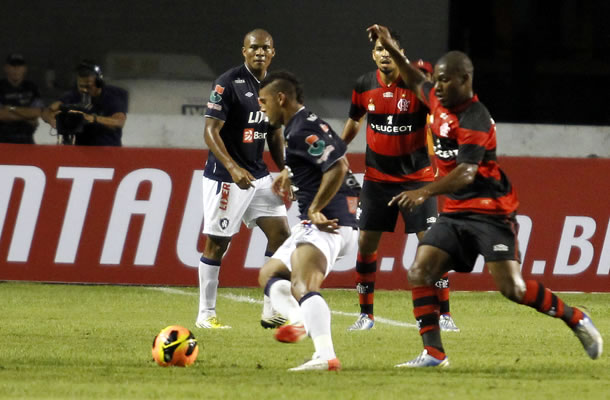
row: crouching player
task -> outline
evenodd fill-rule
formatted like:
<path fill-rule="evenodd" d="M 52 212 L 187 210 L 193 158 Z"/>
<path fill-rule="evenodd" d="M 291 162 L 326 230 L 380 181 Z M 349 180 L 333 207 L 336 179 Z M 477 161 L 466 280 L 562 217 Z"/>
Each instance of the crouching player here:
<path fill-rule="evenodd" d="M 348 163 L 345 157 L 346 145 L 328 125 L 304 107 L 302 87 L 294 75 L 288 72 L 270 73 L 262 82 L 259 97 L 262 111 L 266 113 L 272 126 L 285 125 L 284 135 L 286 144 L 286 168 L 276 177 L 273 187 L 280 196 L 291 195 L 291 184 L 298 188 L 296 192 L 301 222 L 292 228 L 291 236 L 285 241 L 260 271 L 259 282 L 271 300 L 272 307 L 288 318 L 289 323 L 278 328 L 275 332 L 276 339 L 283 342 L 296 342 L 308 335 L 312 338 L 315 349 L 312 359 L 289 371 L 320 370 L 341 370 L 341 364 L 335 353 L 331 335 L 331 315 L 329 307 L 320 293 L 320 286 L 332 268 L 336 260 L 356 247 L 357 239 L 356 219 L 357 197 L 347 181 Z"/>

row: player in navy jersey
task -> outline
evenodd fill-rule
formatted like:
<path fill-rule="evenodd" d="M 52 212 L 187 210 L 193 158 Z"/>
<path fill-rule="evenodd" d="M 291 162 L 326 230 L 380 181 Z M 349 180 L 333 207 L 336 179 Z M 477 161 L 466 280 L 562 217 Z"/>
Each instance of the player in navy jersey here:
<path fill-rule="evenodd" d="M 372 57 L 378 68 L 360 77 L 352 93 L 352 101 L 348 119 L 343 130 L 342 138 L 349 144 L 357 134 L 366 114 L 366 166 L 363 188 L 360 198 L 359 237 L 359 247 L 356 264 L 356 284 L 360 305 L 360 317 L 347 329 L 351 331 L 368 330 L 374 326 L 374 295 L 378 248 L 383 232 L 394 232 L 399 211 L 405 224 L 405 233 L 416 233 L 420 240 L 426 230 L 437 218 L 436 199 L 430 199 L 421 207 L 412 212 L 406 212 L 388 204 L 392 197 L 405 190 L 419 188 L 435 179 L 428 154 L 426 139 L 426 117 L 429 110 L 404 83 L 394 62 L 380 42 L 376 40 L 372 52 Z M 437 281 L 437 294 L 441 303 L 441 330 L 459 331 L 451 316 L 449 305 L 449 285 L 448 274 Z M 398 36 L 392 31 L 392 40 L 400 48 Z"/>
<path fill-rule="evenodd" d="M 271 299 L 273 307 L 288 318 L 289 323 L 281 326 L 275 331 L 275 339 L 284 342 L 296 342 L 308 335 L 313 339 L 315 353 L 311 360 L 290 370 L 294 371 L 315 370 L 340 370 L 341 364 L 335 353 L 331 335 L 331 320 L 330 309 L 320 293 L 320 286 L 337 259 L 348 253 L 356 244 L 356 223 L 357 196 L 346 182 L 346 174 L 350 168 L 345 157 L 346 145 L 327 123 L 303 107 L 303 93 L 299 81 L 289 72 L 276 72 L 268 75 L 262 82 L 259 97 L 261 108 L 274 126 L 285 125 L 284 133 L 286 144 L 286 167 L 274 181 L 274 189 L 281 195 L 289 194 L 293 185 L 297 188 L 296 195 L 298 202 L 301 222 L 293 227 L 291 235 L 263 267 L 259 277 L 259 282 Z"/>
<path fill-rule="evenodd" d="M 538 281 L 522 279 L 517 236 L 518 225 L 515 216 L 519 204 L 514 188 L 498 164 L 496 156 L 496 128 L 489 112 L 472 90 L 473 66 L 467 55 L 458 51 L 451 51 L 440 58 L 436 64 L 434 73 L 435 83 L 428 82 L 418 69 L 412 66 L 391 39 L 388 29 L 376 24 L 367 29 L 371 40 L 380 40 L 397 64 L 403 79 L 431 109 L 431 126 L 441 179 L 423 188 L 400 193 L 390 202 L 406 209 L 414 209 L 431 197 L 443 194 L 447 195 L 440 218 L 426 233 L 418 248 L 415 260 L 408 273 L 408 278 L 411 285 L 415 316 L 419 322 L 424 349 L 418 357 L 396 367 L 444 367 L 450 365 L 441 341 L 439 329 L 439 306 L 434 293 L 434 281 L 451 269 L 467 273 L 472 271 L 477 255 L 482 253 L 488 269 L 501 293 L 514 302 L 532 307 L 541 312 L 564 321 L 573 330 L 591 359 L 598 359 L 602 354 L 603 340 L 590 318 L 578 308 L 569 306 Z"/>
<path fill-rule="evenodd" d="M 266 76 L 268 67 L 275 54 L 272 36 L 264 29 L 255 29 L 245 35 L 242 51 L 245 61 L 243 65 L 230 69 L 214 81 L 205 116 L 204 139 L 210 150 L 204 171 L 203 186 L 204 224 L 203 233 L 207 238 L 199 266 L 200 300 L 196 326 L 200 328 L 225 328 L 230 327 L 218 321 L 216 314 L 216 302 L 219 272 L 222 258 L 226 252 L 233 235 L 239 232 L 242 221 L 248 228 L 259 227 L 268 239 L 265 256 L 271 255 L 290 234 L 285 207 L 281 198 L 271 191 L 272 178 L 263 160 L 263 152 L 267 141 L 273 159 L 280 170 L 284 167 L 283 138 L 280 130 L 270 126 L 267 117 L 260 109 L 258 98 L 260 80 Z M 265 298 L 261 323 L 265 327 L 275 327 L 285 321 L 271 309 L 269 300 Z"/>

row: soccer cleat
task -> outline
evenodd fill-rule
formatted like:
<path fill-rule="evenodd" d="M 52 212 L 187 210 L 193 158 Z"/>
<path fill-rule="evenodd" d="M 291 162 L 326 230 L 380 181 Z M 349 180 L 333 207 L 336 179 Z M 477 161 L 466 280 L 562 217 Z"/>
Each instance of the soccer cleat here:
<path fill-rule="evenodd" d="M 261 317 L 260 323 L 263 328 L 268 329 L 277 328 L 286 323 L 287 319 L 277 312 L 273 314 L 267 317 L 266 318 L 263 314 Z"/>
<path fill-rule="evenodd" d="M 279 313 L 273 309 L 269 296 L 264 295 L 263 302 L 263 308 L 260 322 L 262 327 L 266 329 L 276 328 L 286 323 L 287 319 Z"/>
<path fill-rule="evenodd" d="M 601 355 L 603 351 L 603 340 L 601 335 L 588 315 L 583 312 L 583 317 L 573 329 L 573 331 L 582 344 L 585 350 L 591 359 L 598 359 Z"/>
<path fill-rule="evenodd" d="M 318 358 L 314 358 L 297 367 L 291 368 L 287 371 L 309 371 L 313 370 L 328 371 L 337 371 L 341 370 L 341 366 L 340 359 L 336 358 L 329 360 L 323 360 Z"/>
<path fill-rule="evenodd" d="M 440 330 L 445 331 L 460 332 L 460 329 L 457 327 L 450 314 L 444 314 L 440 316 L 439 321 Z"/>
<path fill-rule="evenodd" d="M 372 319 L 366 314 L 362 313 L 354 323 L 354 324 L 350 326 L 347 330 L 349 331 L 368 330 L 372 329 L 374 325 L 374 319 Z"/>
<path fill-rule="evenodd" d="M 216 316 L 210 316 L 203 320 L 197 320 L 196 324 L 194 325 L 198 328 L 215 329 L 230 329 L 231 327 L 232 326 L 225 325 L 219 322 Z"/>
<path fill-rule="evenodd" d="M 414 359 L 410 361 L 396 365 L 395 367 L 400 368 L 409 368 L 432 367 L 438 367 L 443 368 L 449 366 L 449 360 L 446 355 L 444 359 L 440 360 L 436 358 L 429 355 L 425 348 L 420 355 Z"/>
<path fill-rule="evenodd" d="M 277 328 L 274 334 L 275 339 L 281 342 L 286 343 L 296 343 L 304 339 L 307 335 L 306 329 L 303 324 L 287 324 L 281 326 Z"/>

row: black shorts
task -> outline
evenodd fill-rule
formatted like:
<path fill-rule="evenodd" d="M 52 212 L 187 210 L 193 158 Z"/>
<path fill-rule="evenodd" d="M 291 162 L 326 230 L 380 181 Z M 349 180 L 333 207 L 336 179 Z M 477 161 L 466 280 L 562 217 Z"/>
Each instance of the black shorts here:
<path fill-rule="evenodd" d="M 383 183 L 365 180 L 361 192 L 358 212 L 359 216 L 359 229 L 369 231 L 394 232 L 399 210 L 405 223 L 405 233 L 415 233 L 426 230 L 436 221 L 437 215 L 437 202 L 436 198 L 431 198 L 411 212 L 400 210 L 397 205 L 387 206 L 388 202 L 395 196 L 404 191 L 417 189 L 429 183 L 427 182 L 387 183 Z"/>
<path fill-rule="evenodd" d="M 455 271 L 462 272 L 472 272 L 478 254 L 482 254 L 486 262 L 508 260 L 515 260 L 520 262 L 520 256 L 517 237 L 518 231 L 518 225 L 514 213 L 510 215 L 490 215 L 470 213 L 442 213 L 437 221 L 426 233 L 418 245 L 430 245 L 446 251 L 451 257 L 451 263 Z"/>

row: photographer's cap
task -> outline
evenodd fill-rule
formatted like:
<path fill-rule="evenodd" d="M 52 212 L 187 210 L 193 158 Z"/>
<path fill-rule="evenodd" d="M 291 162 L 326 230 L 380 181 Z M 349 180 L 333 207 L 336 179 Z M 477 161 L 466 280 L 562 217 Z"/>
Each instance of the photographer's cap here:
<path fill-rule="evenodd" d="M 25 59 L 22 54 L 18 53 L 12 53 L 10 54 L 9 54 L 6 60 L 6 64 L 14 66 L 18 66 L 25 65 L 26 63 Z"/>

